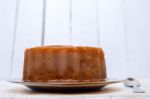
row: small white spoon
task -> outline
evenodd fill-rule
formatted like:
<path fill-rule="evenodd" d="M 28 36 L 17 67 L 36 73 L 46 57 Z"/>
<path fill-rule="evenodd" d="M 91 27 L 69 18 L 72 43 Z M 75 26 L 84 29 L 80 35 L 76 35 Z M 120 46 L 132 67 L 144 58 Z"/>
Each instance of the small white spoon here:
<path fill-rule="evenodd" d="M 140 88 L 141 85 L 139 81 L 135 79 L 130 77 L 131 78 L 128 78 L 123 82 L 126 87 L 132 87 L 133 88 L 133 92 L 136 93 L 145 93 L 145 91 L 141 89 Z"/>

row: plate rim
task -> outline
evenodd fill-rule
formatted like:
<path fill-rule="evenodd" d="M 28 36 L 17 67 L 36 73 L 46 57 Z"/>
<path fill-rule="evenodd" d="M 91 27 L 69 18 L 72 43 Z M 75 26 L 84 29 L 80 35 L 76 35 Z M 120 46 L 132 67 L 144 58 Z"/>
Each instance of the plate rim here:
<path fill-rule="evenodd" d="M 11 83 L 21 84 L 27 86 L 35 86 L 39 87 L 37 86 L 48 87 L 84 87 L 82 86 L 86 87 L 87 85 L 87 87 L 94 86 L 103 86 L 111 84 L 123 82 L 125 80 L 108 78 L 104 81 L 101 81 L 97 82 L 99 81 L 93 82 L 89 81 L 91 82 L 85 82 L 71 83 L 56 83 L 52 82 L 54 83 L 46 82 L 27 82 L 20 79 L 12 79 L 6 80 Z"/>

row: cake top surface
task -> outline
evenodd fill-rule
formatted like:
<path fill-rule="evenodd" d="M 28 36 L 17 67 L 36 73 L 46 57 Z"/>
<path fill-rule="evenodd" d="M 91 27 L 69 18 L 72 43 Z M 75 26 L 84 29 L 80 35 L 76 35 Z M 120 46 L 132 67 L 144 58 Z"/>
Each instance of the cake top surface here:
<path fill-rule="evenodd" d="M 103 54 L 103 52 L 102 48 L 97 47 L 85 46 L 80 46 L 66 45 L 50 45 L 48 46 L 39 46 L 25 49 L 27 50 L 25 51 L 29 50 L 36 51 L 49 52 L 49 51 L 58 52 L 72 52 L 75 53 L 73 52 L 77 53 L 75 52 L 79 53 L 77 52 L 82 53 L 88 53 L 86 52 L 90 53 L 91 52 L 96 54 L 97 53 Z"/>
<path fill-rule="evenodd" d="M 80 46 L 66 45 L 50 45 L 46 46 L 39 46 L 28 48 L 26 49 L 44 49 L 51 48 L 54 49 L 52 48 L 57 49 L 102 49 L 100 47 L 86 46 Z"/>

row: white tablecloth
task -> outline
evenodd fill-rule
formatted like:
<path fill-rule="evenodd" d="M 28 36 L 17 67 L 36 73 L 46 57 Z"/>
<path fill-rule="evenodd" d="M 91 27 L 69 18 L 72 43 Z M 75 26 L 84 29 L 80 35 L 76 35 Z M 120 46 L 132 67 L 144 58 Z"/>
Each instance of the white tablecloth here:
<path fill-rule="evenodd" d="M 29 89 L 26 87 L 22 85 L 10 83 L 6 81 L 0 81 L 0 99 L 15 99 L 17 98 L 32 99 L 36 98 L 41 99 L 74 99 L 107 99 L 150 99 L 150 79 L 142 79 L 144 80 L 140 80 L 142 85 L 142 89 L 143 89 L 147 92 L 145 93 L 133 93 L 131 88 L 127 88 L 121 83 L 120 83 L 109 85 L 103 88 L 102 90 L 94 92 L 80 93 L 63 94 L 61 93 L 46 93 L 34 92 Z"/>

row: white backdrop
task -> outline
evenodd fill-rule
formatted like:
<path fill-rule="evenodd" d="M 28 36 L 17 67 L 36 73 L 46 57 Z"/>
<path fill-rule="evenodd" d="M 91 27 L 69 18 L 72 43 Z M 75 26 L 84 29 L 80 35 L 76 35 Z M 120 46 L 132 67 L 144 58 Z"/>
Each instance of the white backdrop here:
<path fill-rule="evenodd" d="M 144 78 L 150 78 L 150 0 L 0 0 L 0 59 L 0 63 L 1 67 L 0 72 L 0 79 L 6 79 L 10 77 L 22 77 L 23 57 L 25 48 L 35 46 L 41 45 L 43 40 L 44 45 L 55 44 L 69 44 L 78 45 L 95 46 L 99 46 L 103 48 L 105 53 L 106 60 L 107 66 L 107 72 L 109 77 L 126 77 L 130 76 Z"/>

